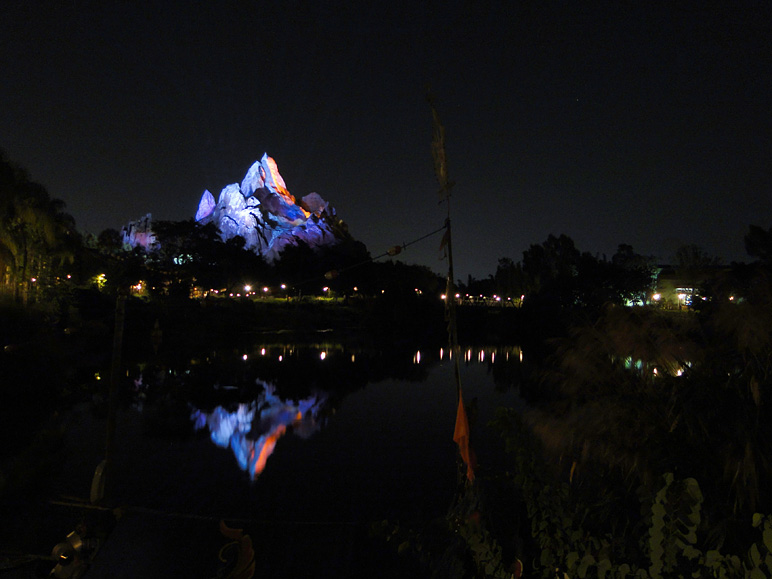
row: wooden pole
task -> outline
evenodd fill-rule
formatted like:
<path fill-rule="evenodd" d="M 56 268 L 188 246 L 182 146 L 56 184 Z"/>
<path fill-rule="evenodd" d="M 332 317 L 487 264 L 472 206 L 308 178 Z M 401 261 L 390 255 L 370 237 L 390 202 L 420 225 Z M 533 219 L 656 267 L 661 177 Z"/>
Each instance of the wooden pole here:
<path fill-rule="evenodd" d="M 107 426 L 105 446 L 105 458 L 96 469 L 92 483 L 90 499 L 92 503 L 103 502 L 109 495 L 109 486 L 113 468 L 114 458 L 114 449 L 118 402 L 118 386 L 120 378 L 122 344 L 124 327 L 126 295 L 121 292 L 116 299 L 115 322 L 109 389 Z"/>
<path fill-rule="evenodd" d="M 459 363 L 460 351 L 458 340 L 456 301 L 456 288 L 454 280 L 454 270 L 452 252 L 452 237 L 450 216 L 446 220 L 446 243 L 448 259 L 448 275 L 446 285 L 446 300 L 448 315 L 448 330 L 449 344 L 454 360 L 454 375 L 457 388 L 457 395 L 461 393 L 460 363 Z M 448 199 L 448 208 L 450 204 L 450 200 Z"/>

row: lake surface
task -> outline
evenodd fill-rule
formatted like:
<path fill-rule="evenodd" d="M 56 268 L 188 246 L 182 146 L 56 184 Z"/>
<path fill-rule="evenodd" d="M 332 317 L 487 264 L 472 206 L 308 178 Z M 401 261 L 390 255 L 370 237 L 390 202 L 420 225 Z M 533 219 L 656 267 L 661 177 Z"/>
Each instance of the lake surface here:
<path fill-rule="evenodd" d="M 113 501 L 137 507 L 204 516 L 270 521 L 327 522 L 363 522 L 383 519 L 426 520 L 446 514 L 456 490 L 457 450 L 452 439 L 457 403 L 452 361 L 446 351 L 390 353 L 357 351 L 329 344 L 313 346 L 259 345 L 191 361 L 190 368 L 164 371 L 177 374 L 184 385 L 173 397 L 147 395 L 147 401 L 124 404 L 117 417 Z M 465 402 L 475 401 L 471 440 L 482 468 L 504 459 L 497 436 L 485 426 L 498 406 L 523 406 L 515 390 L 496 385 L 492 372 L 497 366 L 518 364 L 522 357 L 519 348 L 464 349 L 461 376 Z M 87 497 L 95 467 L 102 460 L 106 419 L 95 414 L 89 404 L 75 409 L 68 423 L 66 450 L 68 468 L 55 489 L 62 495 Z M 212 430 L 201 417 L 219 412 L 218 425 L 240 411 L 243 424 L 249 423 L 253 431 L 236 437 L 260 454 L 261 436 L 265 442 L 282 415 L 287 420 L 270 453 L 266 453 L 259 473 L 244 467 L 245 448 Z M 271 400 L 283 403 L 277 412 L 269 413 Z"/>

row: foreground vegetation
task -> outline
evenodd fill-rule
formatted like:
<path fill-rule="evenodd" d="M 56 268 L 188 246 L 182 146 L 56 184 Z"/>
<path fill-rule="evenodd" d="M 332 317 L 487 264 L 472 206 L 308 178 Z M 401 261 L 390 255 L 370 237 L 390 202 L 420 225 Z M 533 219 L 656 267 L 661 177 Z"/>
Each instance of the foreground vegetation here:
<path fill-rule="evenodd" d="M 754 227 L 745 240 L 755 263 L 729 267 L 700 287 L 692 310 L 666 311 L 651 307 L 565 307 L 545 301 L 523 305 L 520 322 L 526 325 L 523 365 L 493 367 L 494 377 L 503 388 L 515 384 L 530 405 L 525 412 L 502 408 L 491 426 L 500 432 L 511 458 L 506 464 L 481 465 L 475 483 L 461 481 L 457 502 L 442 522 L 419 529 L 384 523 L 375 530 L 398 544 L 401 551 L 418 557 L 435 576 L 509 577 L 523 568 L 526 576 L 613 577 L 772 577 L 772 447 L 772 407 L 768 401 L 772 369 L 772 235 Z"/>

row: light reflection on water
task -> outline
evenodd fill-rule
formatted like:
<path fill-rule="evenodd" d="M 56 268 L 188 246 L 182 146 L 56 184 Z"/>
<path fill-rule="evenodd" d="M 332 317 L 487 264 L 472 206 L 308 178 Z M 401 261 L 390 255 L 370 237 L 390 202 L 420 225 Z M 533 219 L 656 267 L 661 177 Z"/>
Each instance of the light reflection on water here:
<path fill-rule="evenodd" d="M 300 351 L 316 350 L 320 360 L 324 360 L 331 356 L 345 352 L 353 364 L 356 360 L 357 350 L 337 344 L 325 343 L 300 347 L 289 345 L 261 345 L 256 347 L 261 358 L 273 358 L 281 362 L 298 355 Z M 500 360 L 509 361 L 511 356 L 523 363 L 523 352 L 519 346 L 500 346 L 496 347 L 474 346 L 460 348 L 459 353 L 464 363 L 478 362 L 483 363 L 495 363 L 498 356 Z M 412 364 L 433 363 L 438 361 L 453 360 L 453 352 L 448 348 L 440 348 L 436 351 L 418 350 L 412 352 Z M 251 358 L 246 352 L 242 357 L 246 361 Z"/>
<path fill-rule="evenodd" d="M 209 428 L 211 440 L 218 446 L 224 448 L 231 448 L 242 470 L 246 471 L 254 481 L 263 472 L 268 458 L 273 452 L 278 441 L 290 426 L 293 433 L 303 438 L 308 438 L 319 429 L 318 416 L 325 399 L 325 395 L 315 395 L 297 402 L 283 400 L 276 394 L 273 385 L 263 382 L 263 392 L 253 401 L 246 403 L 239 403 L 235 409 L 231 410 L 219 405 L 209 413 L 196 408 L 191 415 L 195 430 Z"/>
<path fill-rule="evenodd" d="M 194 409 L 191 416 L 196 430 L 208 429 L 211 441 L 221 448 L 230 448 L 242 470 L 254 481 L 261 475 L 278 442 L 285 434 L 308 438 L 321 428 L 320 412 L 334 413 L 341 399 L 328 405 L 328 393 L 317 392 L 298 400 L 285 394 L 271 382 L 258 377 L 257 382 L 263 389 L 255 399 L 217 406 L 210 411 Z M 401 425 L 403 429 L 420 428 L 417 443 L 426 429 L 419 422 L 435 423 L 444 417 L 450 422 L 454 419 L 455 399 L 455 386 L 451 378 L 442 388 L 441 400 L 436 397 L 437 390 L 423 386 L 416 390 L 412 384 L 426 380 L 428 374 L 420 373 L 416 381 L 409 380 L 402 395 L 392 400 L 384 399 L 370 412 L 363 412 L 362 428 L 375 424 L 378 419 L 374 414 L 385 411 L 400 422 L 413 423 Z M 319 375 L 319 368 L 335 363 L 335 374 L 343 377 L 351 368 L 373 356 L 373 352 L 355 351 L 334 344 L 325 343 L 310 347 L 260 344 L 241 356 L 245 363 L 267 368 L 266 364 L 305 366 L 308 373 L 296 378 L 312 380 Z M 496 364 L 515 363 L 522 361 L 522 350 L 516 346 L 503 347 L 466 347 L 459 350 L 460 359 L 468 370 L 476 366 L 482 371 Z M 412 353 L 412 360 L 405 359 L 406 366 L 452 367 L 453 353 L 442 347 L 438 351 L 418 350 Z M 423 419 L 405 420 L 413 410 L 424 413 Z M 474 371 L 475 383 L 491 381 L 478 371 Z M 476 394 L 474 384 L 464 384 L 471 401 Z M 345 396 L 347 406 L 353 400 L 361 397 L 350 391 Z M 373 398 L 376 393 L 370 388 L 363 401 Z M 394 373 L 400 362 L 388 363 Z M 394 398 L 395 390 L 394 385 L 389 390 L 389 399 Z M 434 390 L 427 400 L 423 400 L 430 390 Z M 487 414 L 491 419 L 493 410 L 492 406 Z M 389 378 L 388 373 L 379 379 Z"/>

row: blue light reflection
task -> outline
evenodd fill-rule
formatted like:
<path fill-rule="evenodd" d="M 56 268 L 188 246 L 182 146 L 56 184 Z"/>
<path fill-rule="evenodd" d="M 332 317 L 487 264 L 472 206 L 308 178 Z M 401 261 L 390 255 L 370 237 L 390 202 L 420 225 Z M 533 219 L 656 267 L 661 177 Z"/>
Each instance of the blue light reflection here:
<path fill-rule="evenodd" d="M 268 458 L 273 452 L 278 440 L 291 428 L 291 432 L 304 438 L 308 438 L 320 428 L 319 414 L 325 400 L 324 395 L 315 395 L 297 402 L 282 400 L 276 393 L 272 384 L 263 383 L 264 390 L 256 400 L 246 403 L 239 403 L 234 411 L 219 405 L 209 413 L 195 408 L 191 416 L 195 430 L 209 429 L 211 440 L 221 448 L 231 448 L 241 469 L 247 471 L 254 481 L 264 469 Z"/>

